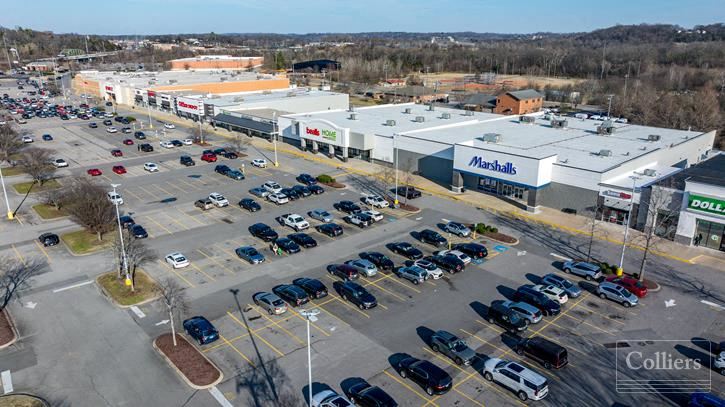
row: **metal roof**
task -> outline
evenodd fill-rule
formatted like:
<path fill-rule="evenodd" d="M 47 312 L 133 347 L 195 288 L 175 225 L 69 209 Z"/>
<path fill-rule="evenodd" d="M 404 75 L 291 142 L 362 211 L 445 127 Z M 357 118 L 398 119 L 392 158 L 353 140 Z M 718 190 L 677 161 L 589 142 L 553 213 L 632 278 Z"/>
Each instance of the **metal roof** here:
<path fill-rule="evenodd" d="M 722 187 L 725 187 L 725 154 L 721 153 L 710 158 L 658 182 L 660 186 L 684 190 L 686 181 L 690 181 L 695 182 Z"/>
<path fill-rule="evenodd" d="M 274 127 L 272 123 L 268 121 L 255 120 L 252 116 L 242 115 L 237 113 L 233 114 L 227 114 L 223 113 L 215 116 L 213 120 L 217 123 L 221 123 L 242 128 L 256 131 L 268 134 L 270 134 L 274 131 Z"/>
<path fill-rule="evenodd" d="M 535 90 L 531 89 L 525 89 L 527 90 L 511 91 L 506 93 L 518 100 L 534 99 L 539 98 L 544 98 L 541 94 Z"/>

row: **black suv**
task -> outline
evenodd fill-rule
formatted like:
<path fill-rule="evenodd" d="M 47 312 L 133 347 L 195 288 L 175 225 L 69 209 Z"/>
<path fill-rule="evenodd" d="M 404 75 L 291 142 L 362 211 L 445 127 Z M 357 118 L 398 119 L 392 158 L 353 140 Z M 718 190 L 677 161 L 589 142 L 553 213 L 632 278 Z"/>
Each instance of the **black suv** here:
<path fill-rule="evenodd" d="M 133 224 L 132 226 L 131 224 L 130 230 L 131 234 L 136 238 L 145 238 L 149 237 L 147 232 L 141 225 L 137 224 Z"/>
<path fill-rule="evenodd" d="M 183 155 L 181 156 L 180 157 L 180 164 L 187 166 L 195 166 L 195 163 L 191 156 Z"/>
<path fill-rule="evenodd" d="M 261 239 L 264 241 L 271 241 L 278 238 L 278 234 L 272 228 L 267 225 L 263 223 L 257 223 L 247 228 L 252 235 Z"/>
<path fill-rule="evenodd" d="M 321 233 L 326 235 L 331 238 L 339 236 L 343 234 L 343 228 L 335 223 L 328 223 L 316 226 L 316 230 Z"/>
<path fill-rule="evenodd" d="M 291 201 L 299 199 L 301 196 L 292 188 L 282 188 L 281 193 L 287 196 L 289 199 Z"/>
<path fill-rule="evenodd" d="M 430 362 L 425 360 L 421 360 L 413 357 L 408 357 L 399 361 L 396 368 L 401 377 L 406 378 L 408 377 L 425 389 L 426 393 L 430 395 L 443 394 L 449 391 L 452 386 L 452 377 L 444 370 Z"/>
<path fill-rule="evenodd" d="M 367 260 L 373 263 L 378 269 L 383 270 L 392 270 L 394 267 L 394 262 L 382 253 L 378 252 L 364 252 L 359 254 L 360 258 Z"/>
<path fill-rule="evenodd" d="M 251 212 L 255 212 L 261 210 L 261 206 L 253 199 L 249 198 L 244 198 L 239 201 L 238 205 L 242 208 L 247 210 Z"/>
<path fill-rule="evenodd" d="M 421 192 L 410 186 L 399 186 L 397 189 L 397 194 L 401 196 L 405 197 L 408 199 L 413 199 L 421 197 Z M 396 191 L 395 187 L 390 191 L 394 193 L 396 192 Z"/>
<path fill-rule="evenodd" d="M 312 185 L 317 183 L 316 179 L 310 175 L 305 173 L 304 173 L 295 178 L 297 179 L 296 180 L 302 184 L 307 185 Z"/>
<path fill-rule="evenodd" d="M 134 137 L 139 140 L 141 140 L 146 139 L 146 138 L 145 134 L 141 131 L 138 131 L 134 133 Z"/>
<path fill-rule="evenodd" d="M 333 283 L 333 287 L 338 294 L 345 300 L 349 301 L 356 305 L 361 309 L 369 309 L 377 306 L 377 299 L 363 287 L 355 282 L 349 281 L 343 282 L 337 281 Z"/>
<path fill-rule="evenodd" d="M 58 244 L 59 242 L 59 237 L 57 234 L 51 233 L 43 233 L 38 238 L 41 243 L 45 246 L 54 246 Z"/>
<path fill-rule="evenodd" d="M 272 290 L 272 292 L 293 306 L 299 306 L 308 302 L 309 300 L 309 296 L 306 291 L 299 287 L 295 285 L 289 284 L 283 284 L 275 286 Z"/>
<path fill-rule="evenodd" d="M 281 237 L 283 238 L 278 238 L 273 241 L 280 249 L 288 254 L 293 254 L 297 253 L 301 251 L 300 246 L 291 239 L 285 237 Z"/>
<path fill-rule="evenodd" d="M 300 196 L 303 197 L 307 197 L 311 195 L 312 193 L 309 188 L 303 185 L 294 185 L 291 189 Z"/>
<path fill-rule="evenodd" d="M 373 386 L 366 381 L 362 380 L 350 386 L 346 391 L 346 393 L 350 399 L 356 406 L 365 407 L 397 407 L 398 405 L 394 399 L 378 386 Z"/>
<path fill-rule="evenodd" d="M 153 146 L 147 143 L 146 143 L 139 145 L 139 147 L 140 151 L 147 152 L 153 152 L 154 150 Z"/>
<path fill-rule="evenodd" d="M 489 323 L 497 324 L 513 334 L 525 331 L 528 327 L 527 321 L 512 310 L 507 307 L 504 300 L 494 300 L 488 309 L 486 318 Z"/>
<path fill-rule="evenodd" d="M 394 242 L 386 245 L 387 248 L 393 252 L 400 255 L 412 260 L 417 260 L 423 257 L 423 253 L 418 249 L 413 246 L 407 242 Z"/>
<path fill-rule="evenodd" d="M 564 367 L 568 362 L 568 354 L 565 348 L 557 344 L 542 337 L 533 337 L 522 339 L 514 348 L 517 353 L 522 356 L 526 355 L 536 360 L 540 363 L 547 369 L 558 369 Z"/>
<path fill-rule="evenodd" d="M 530 285 L 525 285 L 520 287 L 514 294 L 514 299 L 517 301 L 522 301 L 534 306 L 542 311 L 543 314 L 550 316 L 559 314 L 561 310 L 560 304 L 556 301 L 552 300 L 542 293 L 535 290 Z"/>
<path fill-rule="evenodd" d="M 337 203 L 333 204 L 333 207 L 337 210 L 345 213 L 352 214 L 361 212 L 361 208 L 353 202 L 348 200 L 344 200 Z"/>
<path fill-rule="evenodd" d="M 127 228 L 136 223 L 134 220 L 131 216 L 125 215 L 119 218 L 120 223 L 122 228 Z"/>
<path fill-rule="evenodd" d="M 317 242 L 311 237 L 305 233 L 295 233 L 287 236 L 290 239 L 299 245 L 305 248 L 312 248 L 317 246 Z"/>
<path fill-rule="evenodd" d="M 461 243 L 453 245 L 453 249 L 461 252 L 467 255 L 473 259 L 479 259 L 487 257 L 488 253 L 486 247 L 480 244 L 474 243 Z"/>
<path fill-rule="evenodd" d="M 419 233 L 419 240 L 423 243 L 427 243 L 437 247 L 445 246 L 448 242 L 441 234 L 433 230 L 429 229 L 425 229 Z"/>
<path fill-rule="evenodd" d="M 293 284 L 301 288 L 306 291 L 308 295 L 316 299 L 322 298 L 328 295 L 328 291 L 326 286 L 320 281 L 316 279 L 308 278 L 304 278 L 293 279 Z"/>
<path fill-rule="evenodd" d="M 334 275 L 344 280 L 350 280 L 359 279 L 360 277 L 358 270 L 354 267 L 349 265 L 343 264 L 331 264 L 327 266 L 327 271 L 332 275 Z"/>
<path fill-rule="evenodd" d="M 231 171 L 231 168 L 226 165 L 216 165 L 214 171 L 222 175 L 226 175 L 227 173 Z"/>
<path fill-rule="evenodd" d="M 435 255 L 433 256 L 426 257 L 426 260 L 428 260 L 435 264 L 440 268 L 452 274 L 454 273 L 463 271 L 465 266 L 464 262 L 456 257 L 452 256 Z"/>

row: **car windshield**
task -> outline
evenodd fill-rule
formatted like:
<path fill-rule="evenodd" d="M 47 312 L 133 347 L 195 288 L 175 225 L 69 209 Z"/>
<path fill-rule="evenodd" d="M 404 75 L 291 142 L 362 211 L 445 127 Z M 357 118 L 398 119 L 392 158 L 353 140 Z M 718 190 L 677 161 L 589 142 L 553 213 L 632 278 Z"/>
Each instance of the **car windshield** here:
<path fill-rule="evenodd" d="M 181 256 L 177 256 L 175 259 L 175 261 L 180 262 L 186 261 L 185 257 Z"/>
<path fill-rule="evenodd" d="M 513 324 L 518 324 L 521 319 L 521 318 L 518 314 L 514 312 L 510 312 L 508 316 L 509 316 L 510 322 Z"/>
<path fill-rule="evenodd" d="M 567 280 L 562 280 L 564 281 L 560 281 L 560 283 L 563 287 L 568 288 L 569 288 L 573 287 L 573 283 Z"/>
<path fill-rule="evenodd" d="M 468 347 L 466 343 L 462 340 L 458 340 L 451 345 L 451 349 L 452 349 L 455 351 L 462 351 L 466 349 Z"/>

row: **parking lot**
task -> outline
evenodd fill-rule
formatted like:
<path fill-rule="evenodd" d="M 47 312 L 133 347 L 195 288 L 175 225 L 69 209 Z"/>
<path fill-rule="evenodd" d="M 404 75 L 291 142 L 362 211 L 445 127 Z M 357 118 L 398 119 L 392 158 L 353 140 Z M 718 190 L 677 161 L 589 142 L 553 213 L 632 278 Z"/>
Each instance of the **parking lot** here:
<path fill-rule="evenodd" d="M 359 201 L 366 189 L 351 174 L 296 157 L 280 156 L 280 167 L 254 168 L 249 161 L 257 157 L 272 161 L 267 151 L 250 147 L 243 158 L 206 163 L 198 159 L 203 148 L 194 145 L 165 150 L 159 146 L 159 140 L 189 137 L 187 131 L 178 127 L 164 135 L 145 131 L 156 151 L 146 154 L 120 142 L 133 134 L 107 133 L 103 125 L 91 130 L 86 120 L 33 119 L 25 126 L 37 136 L 50 131 L 56 140 L 35 144 L 52 147 L 71 164 L 58 174 L 88 177 L 87 170 L 96 167 L 104 173 L 93 178 L 104 185 L 116 184 L 125 202 L 120 209 L 148 230 L 148 242 L 161 259 L 143 267 L 154 279 L 174 278 L 186 288 L 192 303 L 189 315 L 206 315 L 220 332 L 220 340 L 200 347 L 223 371 L 226 379 L 217 387 L 233 405 L 248 405 L 256 392 L 287 389 L 300 401 L 307 396 L 307 325 L 302 309 L 318 309 L 317 321 L 311 323 L 313 377 L 316 389 L 327 386 L 339 392 L 349 378 L 362 378 L 383 389 L 404 406 L 595 405 L 646 405 L 680 404 L 679 396 L 617 393 L 614 384 L 618 359 L 612 344 L 626 339 L 636 348 L 645 339 L 667 337 L 686 339 L 718 332 L 723 316 L 697 304 L 699 299 L 668 286 L 643 298 L 638 307 L 626 308 L 595 296 L 596 284 L 562 272 L 562 258 L 572 255 L 542 243 L 542 238 L 502 224 L 500 229 L 521 239 L 518 245 L 507 245 L 484 238 L 448 238 L 453 242 L 475 241 L 488 247 L 488 257 L 468 265 L 465 271 L 415 285 L 388 271 L 358 281 L 377 298 L 378 307 L 362 310 L 344 299 L 331 288 L 338 278 L 327 273 L 326 266 L 357 258 L 362 251 L 378 251 L 389 256 L 398 267 L 407 260 L 385 248 L 388 243 L 406 240 L 430 256 L 438 248 L 416 241 L 416 232 L 425 229 L 439 230 L 449 220 L 469 223 L 478 221 L 495 222 L 496 218 L 473 207 L 428 195 L 411 202 L 422 209 L 417 214 L 388 208 L 380 209 L 385 218 L 365 229 L 342 222 L 343 213 L 332 208 L 340 200 Z M 490 301 L 511 298 L 522 284 L 537 284 L 546 273 L 556 273 L 573 281 L 584 293 L 563 305 L 561 312 L 530 326 L 521 337 L 541 336 L 568 348 L 570 364 L 561 370 L 546 370 L 532 359 L 517 355 L 512 347 L 521 339 L 486 321 Z M 504 387 L 486 380 L 480 371 L 488 357 L 514 360 L 543 375 L 549 381 L 549 395 L 540 402 L 523 402 Z M 331 294 L 280 315 L 269 315 L 252 301 L 252 295 L 302 276 L 317 279 L 326 285 Z M 295 184 L 299 173 L 329 174 L 348 186 L 343 189 L 325 188 L 325 193 L 278 205 L 251 195 L 248 190 L 272 179 L 287 187 Z M 284 213 L 298 213 L 311 223 L 307 232 L 319 245 L 295 254 L 274 255 L 268 243 L 250 235 L 247 227 L 262 221 L 282 236 L 295 232 L 274 219 Z M 402 378 L 393 366 L 406 355 L 432 361 L 453 376 L 453 389 L 444 395 L 430 396 L 411 380 Z M 1 248 L 7 255 L 23 258 L 34 254 L 46 257 L 52 270 L 61 273 L 86 260 L 68 255 L 61 246 L 46 248 L 34 241 L 23 241 Z M 471 366 L 460 366 L 430 348 L 430 334 L 442 328 L 466 340 L 478 356 Z M 163 312 L 149 304 L 139 307 L 147 317 L 126 311 L 151 338 L 168 328 L 154 323 L 165 317 Z M 307 216 L 309 211 L 319 208 L 330 211 L 344 234 L 333 239 L 314 230 L 321 223 Z M 215 191 L 229 199 L 229 206 L 202 211 L 193 204 Z M 235 248 L 252 245 L 265 256 L 266 262 L 254 266 L 236 256 Z M 245 180 L 234 180 L 214 172 L 217 163 L 240 169 L 244 163 Z M 175 270 L 162 260 L 166 254 L 179 251 L 190 260 L 190 266 Z M 263 209 L 253 213 L 239 207 L 238 200 L 253 197 Z M 211 405 L 211 398 L 205 394 L 192 396 L 190 405 Z M 192 155 L 197 164 L 189 168 L 178 163 L 180 154 Z M 274 366 L 278 371 L 272 380 L 256 379 L 265 370 Z M 712 375 L 712 387 L 721 391 L 725 382 L 720 375 Z M 145 161 L 159 164 L 159 172 L 149 173 L 142 168 Z M 675 297 L 681 308 L 669 309 L 660 304 Z M 123 165 L 128 173 L 119 176 L 111 170 L 114 165 Z M 672 269 L 679 266 L 663 261 L 653 267 Z M 617 253 L 617 247 L 603 246 L 598 251 Z M 111 149 L 122 149 L 123 157 L 111 157 Z M 211 138 L 215 146 L 224 146 L 224 140 Z M 698 377 L 702 372 L 686 372 L 684 376 Z M 574 241 L 569 247 L 581 247 L 583 241 Z M 628 261 L 634 264 L 637 258 L 628 252 Z M 548 231 L 551 240 L 560 236 Z M 701 273 L 718 273 L 710 268 Z"/>

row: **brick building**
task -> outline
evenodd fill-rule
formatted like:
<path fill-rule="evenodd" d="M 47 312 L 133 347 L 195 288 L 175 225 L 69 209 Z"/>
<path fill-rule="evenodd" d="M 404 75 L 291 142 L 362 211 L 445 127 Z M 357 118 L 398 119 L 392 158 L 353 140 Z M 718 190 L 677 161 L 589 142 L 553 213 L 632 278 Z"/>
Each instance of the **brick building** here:
<path fill-rule="evenodd" d="M 169 70 L 175 71 L 184 70 L 249 70 L 263 66 L 264 57 L 235 57 L 227 55 L 206 55 L 196 57 L 171 60 L 167 62 Z"/>
<path fill-rule="evenodd" d="M 543 95 L 532 89 L 526 89 L 528 90 L 511 91 L 497 97 L 496 100 L 496 106 L 493 113 L 511 115 L 515 115 L 526 114 L 536 112 L 541 110 L 543 103 Z"/>

